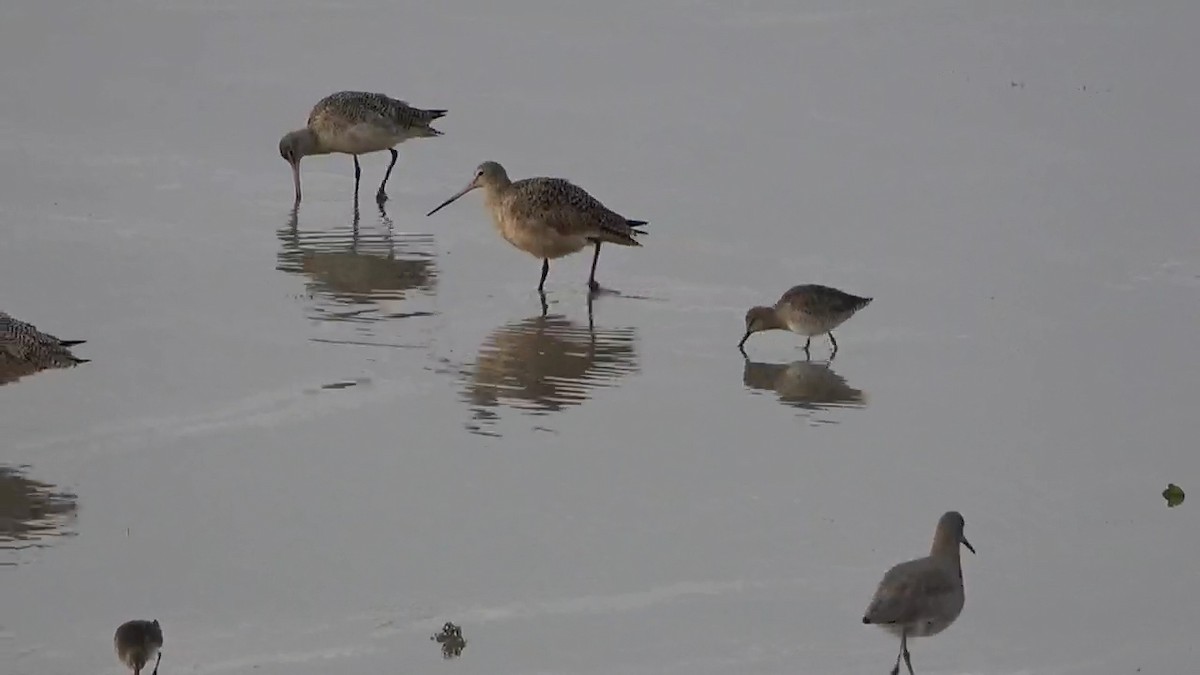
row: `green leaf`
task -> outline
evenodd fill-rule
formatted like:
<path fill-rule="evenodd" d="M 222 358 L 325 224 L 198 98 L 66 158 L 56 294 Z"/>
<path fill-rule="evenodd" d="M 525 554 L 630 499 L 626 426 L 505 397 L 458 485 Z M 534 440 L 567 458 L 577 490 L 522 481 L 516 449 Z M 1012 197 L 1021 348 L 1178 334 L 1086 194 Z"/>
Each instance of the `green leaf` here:
<path fill-rule="evenodd" d="M 1167 487 L 1163 492 L 1162 495 L 1167 502 L 1168 507 L 1174 507 L 1179 505 L 1184 501 L 1185 495 L 1184 491 L 1177 485 L 1170 482 Z"/>

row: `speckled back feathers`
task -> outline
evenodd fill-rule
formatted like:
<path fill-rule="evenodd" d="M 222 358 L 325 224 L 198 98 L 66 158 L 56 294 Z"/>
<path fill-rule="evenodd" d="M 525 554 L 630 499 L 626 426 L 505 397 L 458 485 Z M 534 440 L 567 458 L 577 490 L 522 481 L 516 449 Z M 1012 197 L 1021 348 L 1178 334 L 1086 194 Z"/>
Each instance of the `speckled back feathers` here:
<path fill-rule="evenodd" d="M 409 106 L 405 101 L 394 99 L 382 93 L 355 91 L 340 91 L 321 99 L 313 108 L 309 115 L 308 126 L 314 128 L 327 124 L 350 124 L 387 122 L 410 131 L 427 131 L 427 135 L 434 136 L 442 134 L 430 126 L 433 121 L 444 116 L 447 111 L 439 109 L 420 109 Z"/>
<path fill-rule="evenodd" d="M 69 347 L 83 343 L 79 340 L 64 341 L 55 336 L 41 331 L 31 324 L 16 319 L 4 312 L 0 312 L 0 356 L 42 367 L 65 367 L 88 361 L 76 357 L 71 353 Z"/>
<path fill-rule="evenodd" d="M 523 219 L 538 220 L 564 231 L 585 231 L 592 229 L 600 231 L 599 240 L 630 246 L 641 246 L 633 237 L 646 234 L 638 228 L 646 225 L 644 221 L 629 220 L 609 209 L 582 188 L 564 179 L 548 177 L 533 177 L 513 182 L 505 191 L 503 199 L 513 215 Z"/>

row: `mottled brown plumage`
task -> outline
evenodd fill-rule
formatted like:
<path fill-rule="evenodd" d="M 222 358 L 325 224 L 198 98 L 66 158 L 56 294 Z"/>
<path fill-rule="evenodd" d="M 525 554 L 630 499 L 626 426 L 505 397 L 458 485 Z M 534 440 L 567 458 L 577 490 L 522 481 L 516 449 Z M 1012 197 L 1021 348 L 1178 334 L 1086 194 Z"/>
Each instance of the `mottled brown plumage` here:
<path fill-rule="evenodd" d="M 646 233 L 638 229 L 646 225 L 645 221 L 630 220 L 609 209 L 580 187 L 560 178 L 538 177 L 511 181 L 501 165 L 491 161 L 480 164 L 472 181 L 463 189 L 427 214 L 431 215 L 476 188 L 485 189 L 485 204 L 500 235 L 513 246 L 544 260 L 538 290 L 543 290 L 550 260 L 574 253 L 591 244 L 595 249 L 588 286 L 594 291 L 600 289 L 594 275 L 601 244 L 607 242 L 625 246 L 641 246 L 635 237 Z"/>
<path fill-rule="evenodd" d="M 406 102 L 379 93 L 356 91 L 341 91 L 323 98 L 311 109 L 306 128 L 290 132 L 281 139 L 279 146 L 280 155 L 292 166 L 296 203 L 301 199 L 299 162 L 304 156 L 334 153 L 352 154 L 355 166 L 355 194 L 357 198 L 361 170 L 357 155 L 386 150 L 390 152 L 391 160 L 377 194 L 377 200 L 381 202 L 387 199 L 385 187 L 398 156 L 394 146 L 411 138 L 440 136 L 441 132 L 431 128 L 431 123 L 445 115 L 447 111 L 438 109 L 427 110 L 410 107 Z"/>
<path fill-rule="evenodd" d="M 38 369 L 67 367 L 88 361 L 76 357 L 70 352 L 70 347 L 82 344 L 84 340 L 63 340 L 53 335 L 39 330 L 31 324 L 16 319 L 0 310 L 0 358 L 13 363 L 25 363 Z"/>

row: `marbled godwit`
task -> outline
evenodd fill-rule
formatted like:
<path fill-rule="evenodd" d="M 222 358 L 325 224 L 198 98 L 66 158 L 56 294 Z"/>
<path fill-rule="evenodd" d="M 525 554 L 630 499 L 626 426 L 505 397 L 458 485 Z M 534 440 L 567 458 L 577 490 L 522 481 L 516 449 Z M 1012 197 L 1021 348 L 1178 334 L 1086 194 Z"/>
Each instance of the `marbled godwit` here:
<path fill-rule="evenodd" d="M 935 636 L 951 625 L 963 610 L 965 599 L 959 545 L 966 546 L 974 555 L 975 551 L 964 535 L 964 518 L 957 512 L 949 511 L 939 519 L 929 556 L 897 564 L 884 575 L 862 619 L 864 624 L 875 624 L 901 638 L 901 649 L 890 675 L 898 675 L 902 656 L 910 675 L 913 671 L 907 644 L 907 637 Z"/>
<path fill-rule="evenodd" d="M 444 116 L 447 110 L 424 110 L 411 107 L 404 101 L 391 98 L 383 94 L 357 91 L 342 91 L 330 95 L 319 101 L 310 112 L 306 128 L 286 133 L 279 143 L 280 154 L 292 166 L 296 203 L 301 199 L 299 164 L 304 156 L 334 153 L 350 154 L 354 157 L 355 175 L 355 195 L 357 199 L 361 170 L 357 155 L 386 150 L 390 152 L 391 160 L 376 196 L 378 202 L 387 200 L 385 187 L 399 155 L 394 146 L 411 138 L 440 136 L 440 132 L 429 126 L 433 121 Z"/>
<path fill-rule="evenodd" d="M 479 165 L 472 181 L 462 190 L 445 201 L 426 215 L 431 215 L 474 189 L 482 187 L 485 191 L 485 204 L 500 235 L 512 245 L 543 260 L 538 290 L 542 292 L 549 269 L 549 261 L 578 251 L 592 243 L 595 248 L 589 279 L 589 287 L 593 292 L 600 289 L 594 275 L 601 245 L 605 241 L 626 246 L 642 246 L 634 237 L 646 234 L 638 228 L 646 226 L 647 222 L 627 219 L 609 209 L 581 188 L 564 179 L 537 176 L 512 182 L 503 167 L 496 162 L 488 161 Z"/>
<path fill-rule="evenodd" d="M 872 298 L 858 297 L 827 286 L 811 284 L 795 286 L 784 293 L 774 306 L 755 306 L 748 311 L 745 319 L 746 331 L 738 346 L 741 350 L 748 338 L 755 332 L 778 329 L 788 330 L 807 337 L 804 350 L 808 355 L 812 335 L 828 334 L 833 348 L 833 354 L 837 354 L 838 346 L 831 331 L 871 302 Z"/>
<path fill-rule="evenodd" d="M 156 675 L 161 657 L 160 650 L 163 644 L 163 634 L 158 621 L 132 620 L 121 625 L 117 630 L 114 637 L 114 644 L 118 657 L 135 675 L 139 675 L 151 657 L 157 656 L 153 672 Z"/>
<path fill-rule="evenodd" d="M 84 343 L 84 340 L 63 340 L 53 335 L 41 331 L 31 324 L 16 319 L 0 310 L 0 353 L 4 353 L 13 360 L 37 365 L 41 368 L 65 367 L 89 361 L 74 356 L 68 348 Z"/>

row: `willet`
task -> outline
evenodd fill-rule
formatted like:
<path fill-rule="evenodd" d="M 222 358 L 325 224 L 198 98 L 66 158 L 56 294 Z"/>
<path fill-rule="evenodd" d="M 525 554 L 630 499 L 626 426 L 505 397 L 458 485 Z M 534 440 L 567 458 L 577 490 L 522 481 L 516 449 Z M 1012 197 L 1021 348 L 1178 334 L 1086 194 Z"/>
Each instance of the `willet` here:
<path fill-rule="evenodd" d="M 17 361 L 33 364 L 41 368 L 66 367 L 89 361 L 74 356 L 68 348 L 84 343 L 84 340 L 63 340 L 53 335 L 41 331 L 31 324 L 16 319 L 0 310 L 0 352 Z"/>
<path fill-rule="evenodd" d="M 158 620 L 131 620 L 121 625 L 117 630 L 114 637 L 114 644 L 118 657 L 135 675 L 139 675 L 151 657 L 156 657 L 153 675 L 157 675 L 158 667 L 161 657 L 161 648 L 163 644 L 163 634 Z"/>
<path fill-rule="evenodd" d="M 810 284 L 795 286 L 784 293 L 774 306 L 757 306 L 750 309 L 745 316 L 746 332 L 737 346 L 744 351 L 743 345 L 753 333 L 768 330 L 788 330 L 807 337 L 804 350 L 808 356 L 812 335 L 828 334 L 833 348 L 832 354 L 837 354 L 838 346 L 831 331 L 871 302 L 872 298 L 858 297 L 827 286 Z"/>
<path fill-rule="evenodd" d="M 594 292 L 600 289 L 594 277 L 601 244 L 607 242 L 627 246 L 642 246 L 634 237 L 646 234 L 638 228 L 648 225 L 645 221 L 627 219 L 606 207 L 583 189 L 564 179 L 539 176 L 511 182 L 503 166 L 488 160 L 478 166 L 474 177 L 468 185 L 427 214 L 431 215 L 476 188 L 483 188 L 485 192 L 485 205 L 502 237 L 515 247 L 543 260 L 538 290 L 542 292 L 549 269 L 549 261 L 577 252 L 591 243 L 595 248 L 589 279 L 589 289 Z"/>
<path fill-rule="evenodd" d="M 901 563 L 893 567 L 884 575 L 862 619 L 864 624 L 876 624 L 901 638 L 901 649 L 890 675 L 898 675 L 902 656 L 911 675 L 913 670 L 907 644 L 908 637 L 921 637 L 937 635 L 951 625 L 962 611 L 965 600 L 959 544 L 966 546 L 974 555 L 975 551 L 964 535 L 964 519 L 958 512 L 951 511 L 944 514 L 938 521 L 929 556 Z"/>
<path fill-rule="evenodd" d="M 342 91 L 330 95 L 319 101 L 311 110 L 306 127 L 285 134 L 279 144 L 279 153 L 292 166 L 296 203 L 301 199 L 299 164 L 304 156 L 334 153 L 350 154 L 354 157 L 355 175 L 355 196 L 357 200 L 361 171 L 357 155 L 386 150 L 390 152 L 391 160 L 376 196 L 378 202 L 387 200 L 385 187 L 398 157 L 394 146 L 411 138 L 440 136 L 440 132 L 430 126 L 433 121 L 444 116 L 447 110 L 425 110 L 411 107 L 404 101 L 391 98 L 383 94 L 357 91 Z"/>

